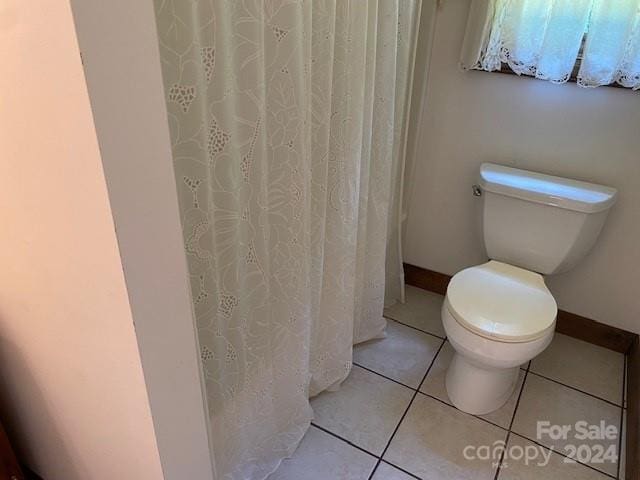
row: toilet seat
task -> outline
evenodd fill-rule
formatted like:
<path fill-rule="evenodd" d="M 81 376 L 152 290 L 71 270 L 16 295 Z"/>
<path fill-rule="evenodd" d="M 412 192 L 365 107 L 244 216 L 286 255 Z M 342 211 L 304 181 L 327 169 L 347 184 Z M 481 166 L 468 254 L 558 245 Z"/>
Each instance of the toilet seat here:
<path fill-rule="evenodd" d="M 453 277 L 448 287 L 445 306 L 460 325 L 480 336 L 504 342 L 527 342 L 541 338 L 554 329 L 557 312 L 557 306 L 555 300 L 547 288 L 541 275 L 536 273 L 497 261 L 489 261 L 488 263 L 463 270 Z"/>

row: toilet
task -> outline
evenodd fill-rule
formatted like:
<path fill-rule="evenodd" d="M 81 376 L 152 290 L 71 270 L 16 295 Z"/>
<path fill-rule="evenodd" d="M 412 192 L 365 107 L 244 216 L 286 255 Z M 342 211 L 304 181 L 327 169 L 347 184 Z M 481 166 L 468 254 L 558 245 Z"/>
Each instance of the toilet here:
<path fill-rule="evenodd" d="M 488 163 L 483 163 L 480 170 L 480 180 L 474 191 L 482 197 L 482 221 L 485 246 L 489 262 L 460 271 L 451 279 L 442 309 L 442 319 L 447 338 L 456 352 L 446 373 L 446 389 L 452 403 L 460 410 L 477 415 L 489 413 L 501 407 L 511 396 L 518 381 L 519 367 L 540 354 L 549 344 L 553 337 L 557 313 L 556 301 L 546 286 L 543 276 L 565 272 L 579 262 L 595 244 L 611 207 L 616 201 L 617 189 Z"/>

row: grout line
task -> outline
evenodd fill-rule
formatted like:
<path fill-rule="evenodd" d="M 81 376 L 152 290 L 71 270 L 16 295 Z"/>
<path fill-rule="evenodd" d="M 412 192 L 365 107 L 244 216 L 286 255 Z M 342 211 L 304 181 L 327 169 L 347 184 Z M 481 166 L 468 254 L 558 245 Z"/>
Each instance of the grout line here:
<path fill-rule="evenodd" d="M 508 432 L 508 428 L 497 424 L 486 419 L 481 416 L 470 414 L 458 409 L 453 405 L 443 400 L 428 393 L 423 392 L 415 388 L 405 384 L 385 375 L 354 362 L 353 365 L 381 377 L 386 379 L 420 394 L 427 397 L 440 402 L 457 411 L 464 414 L 478 419 Z M 440 348 L 434 359 L 434 360 L 440 352 Z"/>
<path fill-rule="evenodd" d="M 497 466 L 496 471 L 494 476 L 494 480 L 498 480 L 501 471 L 501 467 L 503 462 L 505 453 L 508 445 L 511 433 L 511 431 L 508 431 L 507 434 L 505 441 L 505 446 L 504 450 L 502 450 Z"/>
<path fill-rule="evenodd" d="M 437 357 L 445 343 L 445 340 L 443 339 L 438 349 L 422 379 L 422 380 L 418 386 L 418 389 L 414 391 L 413 395 L 408 405 L 395 428 L 390 437 L 382 453 L 379 458 L 377 463 L 373 471 L 367 480 L 371 480 L 375 471 L 378 467 L 383 458 L 387 451 L 394 437 L 407 414 L 419 392 L 418 392 L 430 371 Z"/>
<path fill-rule="evenodd" d="M 397 465 L 386 460 L 382 461 L 381 457 L 357 445 L 343 437 L 331 431 L 312 422 L 311 423 L 312 426 L 357 449 L 369 455 L 374 457 L 379 460 L 376 464 L 371 474 L 372 476 L 377 469 L 380 463 L 385 463 L 410 476 L 418 480 L 423 480 L 418 477 L 410 472 L 402 468 Z"/>
<path fill-rule="evenodd" d="M 515 418 L 520 402 L 525 386 L 529 372 L 528 368 L 525 372 L 525 374 L 518 396 L 512 417 L 508 427 L 509 432 L 511 432 Z"/>
<path fill-rule="evenodd" d="M 443 338 L 441 344 L 438 348 L 435 355 L 429 365 L 427 370 L 417 388 L 416 387 L 416 392 L 419 392 L 427 377 L 436 361 L 444 346 L 447 342 L 447 340 Z"/>
<path fill-rule="evenodd" d="M 437 338 L 441 340 L 445 340 L 446 338 L 419 328 L 405 323 L 401 321 L 387 315 L 383 315 L 383 318 L 388 319 L 386 320 L 391 320 L 399 324 L 412 329 L 432 336 Z"/>
<path fill-rule="evenodd" d="M 508 431 L 507 436 L 505 440 L 505 450 L 502 451 L 496 471 L 494 478 L 494 480 L 498 480 L 501 470 L 502 465 L 504 458 L 505 453 L 508 446 L 510 437 L 512 432 L 512 428 L 515 418 L 520 402 L 523 393 L 530 367 L 531 361 L 529 361 L 526 368 L 522 384 L 520 388 L 513 413 L 508 427 Z"/>
<path fill-rule="evenodd" d="M 528 374 L 530 373 L 546 379 L 546 377 L 539 375 L 534 372 L 527 369 L 519 395 L 511 422 L 509 426 L 509 432 L 526 439 L 542 447 L 552 451 L 566 458 L 570 458 L 554 448 L 552 449 L 538 442 L 512 430 L 513 425 L 515 418 L 526 382 Z M 578 461 L 574 459 L 576 463 L 585 466 L 593 470 L 613 478 L 617 478 L 592 466 Z M 547 379 L 549 380 L 569 388 L 573 388 L 556 381 L 551 379 Z M 497 474 L 494 480 L 498 479 Z M 577 389 L 573 389 L 585 393 Z M 618 462 L 618 469 L 619 467 L 619 460 Z"/>
<path fill-rule="evenodd" d="M 388 461 L 384 460 L 383 460 L 379 463 L 385 463 L 398 470 L 413 478 L 417 480 L 422 480 L 421 478 L 410 472 Z M 376 471 L 377 469 L 379 467 L 376 467 Z M 375 469 L 374 472 L 375 474 Z"/>
<path fill-rule="evenodd" d="M 367 478 L 370 479 L 374 477 L 377 470 L 378 470 L 380 463 L 380 459 L 378 458 L 375 464 L 373 469 Z"/>
<path fill-rule="evenodd" d="M 395 383 L 405 387 L 413 391 L 416 391 L 416 388 L 410 386 L 394 379 L 362 365 L 358 363 L 352 361 L 352 365 L 356 366 L 371 373 L 375 374 L 381 377 L 391 381 Z"/>
<path fill-rule="evenodd" d="M 565 384 L 559 381 L 541 374 L 535 372 L 529 369 L 529 373 L 530 373 L 539 377 L 555 383 L 571 389 L 599 400 L 619 408 L 623 408 L 622 405 L 617 404 L 611 401 L 590 393 L 582 390 L 578 388 Z"/>
<path fill-rule="evenodd" d="M 520 433 L 512 431 L 513 434 L 531 442 L 537 445 L 572 461 L 573 462 L 588 468 L 608 477 L 616 480 L 616 477 L 608 473 L 598 469 L 586 463 L 583 463 L 573 458 L 572 458 L 558 450 L 554 448 L 556 447 L 551 448 L 543 444 Z"/>
<path fill-rule="evenodd" d="M 479 416 L 469 414 L 460 410 L 443 400 L 420 390 L 443 347 L 447 339 L 405 323 L 384 314 L 384 318 L 404 326 L 439 339 L 442 341 L 430 363 L 425 374 L 417 388 L 412 387 L 367 367 L 354 362 L 354 365 L 413 391 L 414 393 L 408 405 L 391 435 L 383 451 L 379 456 L 372 453 L 336 434 L 311 422 L 313 426 L 321 430 L 367 454 L 378 459 L 368 479 L 372 479 L 380 464 L 385 463 L 414 478 L 420 480 L 417 476 L 390 462 L 383 459 L 395 436 L 418 394 L 424 395 L 460 412 L 478 419 L 507 432 L 505 442 L 506 446 L 512 433 L 550 451 L 606 476 L 615 479 L 619 478 L 620 472 L 620 458 L 618 458 L 617 471 L 615 476 L 598 469 L 588 464 L 572 459 L 554 447 L 550 448 L 528 437 L 513 431 L 512 429 L 526 382 L 529 373 L 596 399 L 621 409 L 618 445 L 618 456 L 620 457 L 621 449 L 624 406 L 624 395 L 626 387 L 625 374 L 627 367 L 627 359 L 625 355 L 623 378 L 623 405 L 619 405 L 603 398 L 535 372 L 531 370 L 532 362 L 528 362 L 526 368 L 521 368 L 525 373 L 508 429 Z M 501 455 L 495 475 L 493 480 L 498 480 L 505 452 L 504 450 Z"/>
<path fill-rule="evenodd" d="M 621 466 L 622 442 L 622 434 L 624 426 L 624 404 L 626 388 L 626 377 L 627 361 L 627 357 L 625 354 L 624 358 L 623 381 L 622 380 L 623 390 L 623 408 L 621 408 L 620 416 L 620 420 L 618 434 L 618 455 L 617 474 L 616 476 L 619 480 L 621 478 L 621 474 L 620 470 Z M 622 472 L 622 473 L 624 477 L 624 472 Z"/>
<path fill-rule="evenodd" d="M 343 437 L 311 421 L 311 425 L 316 428 L 340 440 L 361 451 L 375 458 L 379 459 L 380 457 L 359 446 Z M 373 472 L 375 472 L 375 467 Z"/>

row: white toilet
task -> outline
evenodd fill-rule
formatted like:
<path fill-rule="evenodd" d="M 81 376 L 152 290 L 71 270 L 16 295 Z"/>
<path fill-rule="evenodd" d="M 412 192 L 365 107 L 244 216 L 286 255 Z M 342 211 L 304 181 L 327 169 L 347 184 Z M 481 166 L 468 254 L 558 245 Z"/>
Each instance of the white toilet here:
<path fill-rule="evenodd" d="M 489 262 L 457 273 L 450 282 L 442 311 L 443 326 L 455 353 L 446 375 L 446 387 L 450 400 L 459 409 L 472 414 L 485 414 L 500 408 L 512 394 L 518 379 L 519 367 L 541 353 L 550 343 L 554 333 L 557 310 L 556 302 L 546 286 L 542 275 L 561 273 L 573 267 L 593 246 L 602 228 L 609 210 L 616 200 L 617 191 L 613 188 L 486 163 L 481 166 L 479 186 L 483 201 L 483 232 Z"/>

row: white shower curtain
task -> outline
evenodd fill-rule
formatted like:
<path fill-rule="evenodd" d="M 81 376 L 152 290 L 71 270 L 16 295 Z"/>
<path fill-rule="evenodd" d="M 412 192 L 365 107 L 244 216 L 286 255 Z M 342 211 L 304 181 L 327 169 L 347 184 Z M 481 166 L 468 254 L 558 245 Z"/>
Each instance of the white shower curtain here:
<path fill-rule="evenodd" d="M 263 479 L 278 466 L 281 459 L 291 454 L 304 434 L 313 415 L 307 398 L 339 385 L 351 370 L 352 344 L 382 335 L 386 324 L 382 314 L 386 286 L 396 293 L 402 267 L 396 252 L 398 186 L 412 55 L 415 41 L 418 0 L 155 0 L 181 213 L 212 428 L 212 445 L 218 479 Z"/>

